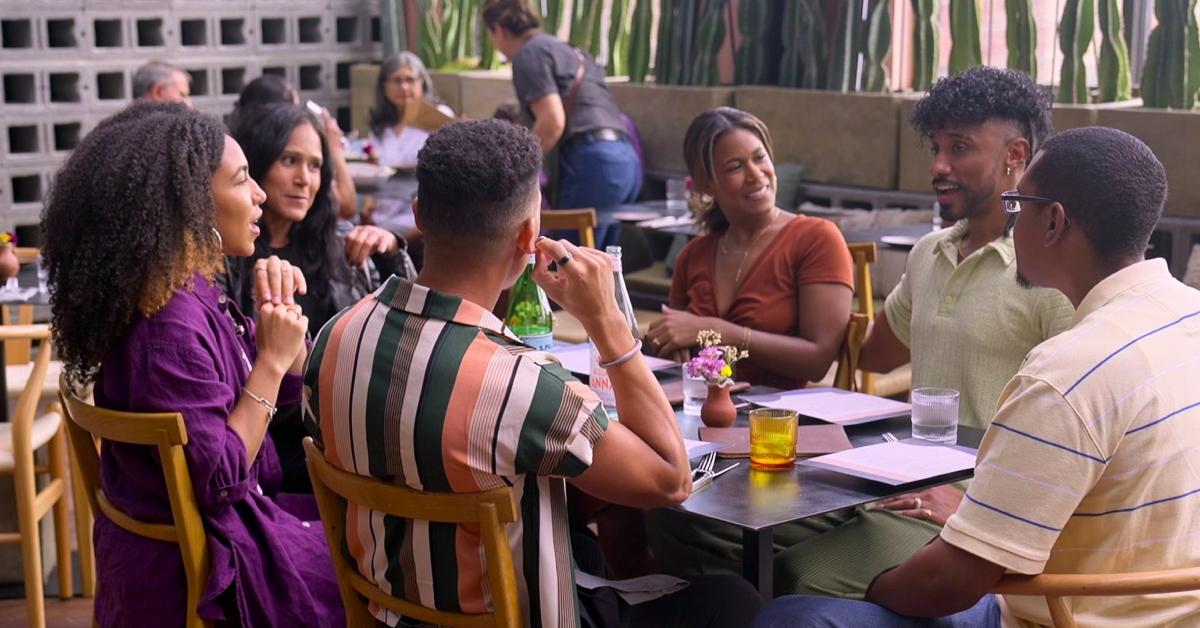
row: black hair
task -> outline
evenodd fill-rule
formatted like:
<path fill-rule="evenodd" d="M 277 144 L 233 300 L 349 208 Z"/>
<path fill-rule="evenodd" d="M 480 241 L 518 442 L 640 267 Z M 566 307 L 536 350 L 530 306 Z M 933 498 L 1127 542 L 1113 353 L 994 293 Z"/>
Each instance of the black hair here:
<path fill-rule="evenodd" d="M 220 243 L 213 229 L 215 208 L 212 193 L 212 176 L 220 166 L 226 134 L 218 121 L 176 103 L 138 102 L 100 123 L 78 145 L 57 172 L 42 213 L 43 255 L 48 270 L 54 340 L 69 377 L 75 384 L 90 381 L 114 342 L 124 334 L 135 314 L 153 315 L 198 272 L 211 278 L 221 265 Z"/>
<path fill-rule="evenodd" d="M 294 104 L 297 97 L 297 92 L 285 78 L 272 74 L 264 74 L 248 83 L 241 91 L 228 120 L 231 128 L 240 124 L 238 118 L 245 115 L 248 110 L 255 107 L 274 104 Z"/>
<path fill-rule="evenodd" d="M 1147 145 L 1134 136 L 1119 130 L 1105 127 L 1082 127 L 1058 133 L 1046 142 L 1026 176 L 1036 188 L 1037 194 L 1061 202 L 1067 213 L 1083 231 L 1101 259 L 1115 261 L 1144 255 L 1151 235 L 1162 213 L 1167 196 L 1168 186 L 1164 167 Z"/>
<path fill-rule="evenodd" d="M 407 68 L 412 70 L 422 84 L 422 97 L 431 103 L 440 104 L 436 96 L 430 75 L 418 56 L 408 51 L 403 51 L 386 59 L 381 66 L 377 77 L 375 89 L 375 103 L 368 113 L 368 126 L 374 135 L 381 138 L 388 127 L 393 127 L 400 122 L 403 113 L 386 97 L 386 83 L 399 68 Z"/>
<path fill-rule="evenodd" d="M 320 187 L 304 219 L 292 225 L 289 240 L 296 244 L 302 259 L 290 261 L 298 264 L 305 276 L 310 294 L 327 294 L 331 280 L 349 282 L 350 270 L 344 259 L 344 248 L 337 231 L 337 218 L 331 192 L 333 173 L 328 144 L 321 124 L 304 108 L 290 104 L 277 104 L 252 108 L 230 132 L 246 153 L 250 177 L 262 183 L 270 168 L 279 158 L 297 127 L 307 123 L 316 131 L 321 143 L 322 164 L 320 176 Z M 249 267 L 255 259 L 269 256 L 270 235 L 265 221 L 260 219 L 261 236 L 255 241 L 255 252 L 252 257 L 241 260 L 243 275 L 249 276 Z M 269 196 L 265 204 L 272 202 Z"/>
<path fill-rule="evenodd" d="M 1013 121 L 1021 127 L 1023 136 L 1030 144 L 1030 159 L 1043 141 L 1052 131 L 1051 96 L 1040 88 L 1029 75 L 1021 71 L 985 66 L 974 66 L 960 73 L 940 79 L 916 105 L 909 117 L 910 125 L 923 137 L 928 137 L 933 133 L 948 126 L 958 124 L 977 126 L 994 119 Z"/>
<path fill-rule="evenodd" d="M 495 118 L 449 124 L 432 133 L 419 153 L 416 173 L 418 184 L 418 210 L 422 229 L 430 239 L 445 239 L 486 245 L 509 235 L 508 231 L 527 214 L 538 193 L 538 173 L 542 166 L 542 152 L 537 139 L 525 128 Z"/>

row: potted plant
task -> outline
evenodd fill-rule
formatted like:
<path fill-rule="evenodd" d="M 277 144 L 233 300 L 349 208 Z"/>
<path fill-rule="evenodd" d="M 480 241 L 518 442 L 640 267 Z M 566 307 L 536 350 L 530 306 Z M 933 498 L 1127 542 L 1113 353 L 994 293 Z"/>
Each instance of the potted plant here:
<path fill-rule="evenodd" d="M 697 356 L 690 359 L 685 365 L 686 374 L 691 377 L 703 379 L 707 385 L 708 392 L 701 409 L 701 418 L 705 425 L 712 427 L 729 427 L 736 419 L 736 410 L 730 395 L 730 390 L 734 384 L 732 367 L 737 362 L 748 357 L 748 352 L 729 345 L 721 345 L 721 335 L 713 330 L 701 330 L 698 334 L 697 340 L 701 347 Z"/>

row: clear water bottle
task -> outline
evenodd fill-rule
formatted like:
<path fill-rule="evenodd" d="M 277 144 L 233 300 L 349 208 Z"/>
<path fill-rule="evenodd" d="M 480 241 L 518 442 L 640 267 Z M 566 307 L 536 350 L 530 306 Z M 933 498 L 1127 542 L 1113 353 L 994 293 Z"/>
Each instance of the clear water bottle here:
<path fill-rule="evenodd" d="M 614 285 L 615 299 L 619 310 L 625 319 L 634 338 L 639 338 L 640 335 L 627 289 L 623 278 L 622 259 L 622 251 L 620 246 L 608 246 L 606 251 L 612 259 L 614 278 Z M 594 343 L 589 340 L 591 364 L 589 379 L 589 384 L 606 408 L 610 418 L 617 420 L 614 392 L 606 370 L 600 367 L 600 355 Z"/>
<path fill-rule="evenodd" d="M 553 317 L 547 296 L 542 288 L 533 281 L 532 274 L 536 264 L 536 254 L 529 254 L 527 267 L 516 281 L 510 293 L 510 299 L 505 324 L 527 345 L 539 351 L 549 351 L 553 343 Z"/>

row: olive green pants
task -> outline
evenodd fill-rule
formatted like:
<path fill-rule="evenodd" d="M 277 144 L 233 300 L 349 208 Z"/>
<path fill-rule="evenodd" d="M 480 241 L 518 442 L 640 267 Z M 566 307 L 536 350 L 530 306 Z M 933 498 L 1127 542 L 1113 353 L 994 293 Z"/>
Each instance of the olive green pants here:
<path fill-rule="evenodd" d="M 776 527 L 774 533 L 775 555 L 774 565 L 775 595 L 804 594 L 861 599 L 874 577 L 884 570 L 901 563 L 938 535 L 940 526 L 881 510 L 860 508 L 840 511 Z M 661 571 L 678 576 L 742 573 L 741 530 L 735 526 L 702 519 L 673 510 L 658 509 L 647 512 L 647 531 L 650 544 Z"/>

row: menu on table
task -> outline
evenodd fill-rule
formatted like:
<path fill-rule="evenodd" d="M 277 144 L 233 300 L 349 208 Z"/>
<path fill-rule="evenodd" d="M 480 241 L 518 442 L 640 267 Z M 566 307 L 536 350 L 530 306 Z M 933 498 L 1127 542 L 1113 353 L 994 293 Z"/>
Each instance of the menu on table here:
<path fill-rule="evenodd" d="M 911 414 L 911 404 L 899 401 L 835 388 L 817 387 L 774 393 L 743 395 L 743 399 L 759 406 L 796 411 L 800 415 L 842 425 L 852 425 Z"/>
<path fill-rule="evenodd" d="M 889 442 L 850 449 L 806 460 L 800 464 L 818 467 L 894 485 L 900 485 L 929 479 L 974 468 L 977 450 L 962 446 L 933 443 L 912 439 Z"/>

